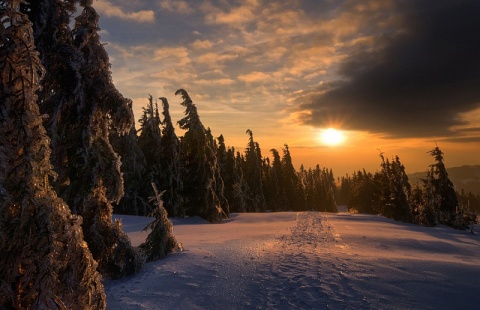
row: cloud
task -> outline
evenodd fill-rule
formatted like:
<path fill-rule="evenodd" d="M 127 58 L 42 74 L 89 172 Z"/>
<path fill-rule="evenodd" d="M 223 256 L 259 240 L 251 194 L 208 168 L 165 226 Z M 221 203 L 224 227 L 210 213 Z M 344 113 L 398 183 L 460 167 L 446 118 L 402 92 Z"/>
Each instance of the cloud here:
<path fill-rule="evenodd" d="M 247 74 L 238 76 L 238 79 L 241 81 L 248 83 L 256 83 L 265 82 L 271 80 L 272 78 L 271 76 L 263 72 L 252 72 Z"/>
<path fill-rule="evenodd" d="M 257 10 L 260 5 L 257 0 L 245 0 L 238 6 L 234 6 L 228 5 L 228 7 L 224 10 L 217 6 L 214 6 L 208 3 L 204 3 L 200 8 L 206 13 L 205 20 L 207 24 L 211 24 L 228 25 L 234 27 L 239 27 L 243 26 L 248 23 L 255 21 L 258 17 L 256 13 Z"/>
<path fill-rule="evenodd" d="M 227 78 L 223 78 L 221 79 L 202 79 L 196 80 L 195 79 L 194 84 L 198 85 L 209 86 L 223 85 L 222 86 L 235 84 L 235 81 L 231 79 Z"/>
<path fill-rule="evenodd" d="M 161 62 L 165 64 L 171 64 L 177 66 L 184 66 L 191 62 L 188 49 L 185 47 L 164 47 L 155 49 L 154 53 L 153 60 Z"/>
<path fill-rule="evenodd" d="M 373 34 L 343 46 L 347 56 L 337 67 L 338 78 L 326 82 L 314 90 L 302 94 L 295 99 L 300 107 L 301 120 L 306 124 L 323 127 L 333 120 L 341 120 L 348 129 L 379 132 L 391 137 L 438 136 L 447 136 L 453 134 L 452 127 L 466 124 L 460 115 L 480 107 L 480 2 L 473 0 L 452 1 L 444 0 L 411 1 L 400 10 L 399 6 L 391 24 L 383 29 L 372 29 Z M 398 28 L 391 29 L 393 24 Z"/>
<path fill-rule="evenodd" d="M 196 39 L 192 44 L 192 46 L 196 49 L 208 49 L 212 48 L 213 44 L 211 41 L 207 40 L 202 40 Z"/>
<path fill-rule="evenodd" d="M 155 20 L 155 16 L 154 11 L 150 10 L 144 10 L 136 12 L 126 12 L 119 6 L 113 4 L 107 0 L 99 1 L 94 2 L 94 6 L 96 10 L 98 10 L 99 14 L 103 16 L 114 17 L 130 21 L 141 23 L 153 23 Z"/>
<path fill-rule="evenodd" d="M 173 13 L 184 14 L 189 15 L 187 14 L 192 14 L 194 11 L 189 5 L 186 1 L 170 0 L 164 0 L 160 2 L 160 8 L 168 12 Z"/>

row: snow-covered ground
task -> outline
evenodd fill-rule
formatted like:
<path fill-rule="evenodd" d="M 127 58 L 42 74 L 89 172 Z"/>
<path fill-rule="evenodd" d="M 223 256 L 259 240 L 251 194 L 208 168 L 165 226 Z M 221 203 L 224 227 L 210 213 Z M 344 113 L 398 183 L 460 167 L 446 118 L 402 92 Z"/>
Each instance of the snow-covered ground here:
<path fill-rule="evenodd" d="M 146 264 L 140 273 L 132 277 L 116 281 L 105 281 L 109 309 L 401 309 L 480 309 L 480 238 L 478 234 L 441 227 L 429 228 L 406 224 L 375 216 L 345 213 L 333 214 L 313 212 L 295 213 L 233 214 L 230 220 L 221 224 L 210 224 L 198 218 L 173 219 L 175 236 L 184 245 L 185 251 L 168 255 L 165 259 Z M 147 233 L 140 230 L 149 222 L 147 217 L 121 216 L 125 230 L 135 246 L 146 238 Z"/>

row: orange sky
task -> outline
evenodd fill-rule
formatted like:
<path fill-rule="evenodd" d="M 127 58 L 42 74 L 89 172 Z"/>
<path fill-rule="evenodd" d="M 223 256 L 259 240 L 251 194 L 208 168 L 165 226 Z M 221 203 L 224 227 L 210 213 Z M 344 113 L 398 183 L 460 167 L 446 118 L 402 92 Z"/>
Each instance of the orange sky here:
<path fill-rule="evenodd" d="M 408 3 L 392 0 L 264 1 L 259 0 L 229 1 L 212 0 L 192 1 L 139 1 L 101 0 L 93 2 L 100 15 L 101 35 L 110 57 L 114 82 L 123 95 L 132 99 L 137 121 L 149 94 L 169 99 L 173 121 L 182 118 L 181 98 L 173 96 L 178 87 L 186 89 L 197 106 L 203 124 L 211 129 L 214 136 L 224 135 L 227 144 L 243 151 L 247 141 L 246 129 L 251 129 L 265 157 L 273 147 L 280 151 L 285 143 L 289 144 L 295 166 L 312 167 L 317 164 L 333 169 L 336 177 L 364 168 L 373 173 L 380 165 L 379 148 L 388 158 L 398 155 L 408 172 L 425 171 L 434 160 L 426 153 L 437 145 L 444 151 L 446 167 L 467 164 L 479 164 L 480 139 L 480 56 L 480 10 L 478 1 L 430 0 Z M 344 131 L 345 141 L 337 146 L 326 146 L 319 138 L 320 132 L 330 126 Z"/>

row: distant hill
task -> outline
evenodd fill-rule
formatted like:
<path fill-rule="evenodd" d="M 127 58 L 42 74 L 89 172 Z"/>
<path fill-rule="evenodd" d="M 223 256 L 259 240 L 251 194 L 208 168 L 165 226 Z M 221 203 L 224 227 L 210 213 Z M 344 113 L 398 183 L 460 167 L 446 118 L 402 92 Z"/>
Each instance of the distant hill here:
<path fill-rule="evenodd" d="M 464 165 L 466 166 L 447 168 L 448 175 L 450 179 L 454 184 L 457 191 L 464 189 L 467 194 L 470 191 L 475 194 L 480 194 L 480 165 Z M 427 170 L 423 172 L 417 172 L 412 174 L 408 174 L 409 180 L 412 185 L 416 185 L 417 179 L 421 182 L 419 179 L 425 178 L 427 174 Z"/>

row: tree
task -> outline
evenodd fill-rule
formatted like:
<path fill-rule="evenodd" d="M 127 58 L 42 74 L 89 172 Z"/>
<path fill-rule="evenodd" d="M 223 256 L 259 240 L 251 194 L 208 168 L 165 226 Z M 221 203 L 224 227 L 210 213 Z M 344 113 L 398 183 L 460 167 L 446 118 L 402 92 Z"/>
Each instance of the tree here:
<path fill-rule="evenodd" d="M 154 183 L 152 185 L 155 195 L 155 196 L 150 199 L 155 202 L 155 207 L 151 215 L 154 219 L 144 230 L 148 229 L 152 230 L 147 237 L 145 242 L 140 245 L 140 247 L 145 253 L 147 257 L 147 261 L 153 261 L 161 258 L 174 251 L 182 251 L 182 245 L 177 242 L 173 234 L 173 226 L 168 218 L 166 210 L 163 206 L 162 193 L 159 193 Z"/>
<path fill-rule="evenodd" d="M 117 277 L 137 271 L 143 262 L 139 255 L 131 246 L 128 237 L 121 229 L 121 225 L 112 223 L 112 203 L 118 202 L 123 195 L 123 180 L 120 168 L 120 159 L 113 149 L 109 139 L 110 133 L 127 134 L 134 121 L 129 105 L 131 100 L 124 98 L 113 85 L 107 53 L 100 42 L 98 31 L 98 15 L 91 5 L 92 1 L 78 1 L 72 0 L 60 1 L 52 0 L 38 1 L 26 0 L 22 7 L 33 24 L 35 40 L 47 73 L 42 83 L 43 91 L 39 93 L 39 100 L 42 112 L 49 115 L 46 125 L 52 142 L 54 169 L 59 174 L 55 186 L 60 196 L 66 200 L 73 213 L 81 215 L 83 219 L 82 226 L 87 243 L 102 272 L 108 276 Z M 70 19 L 79 4 L 83 10 L 77 18 L 73 30 L 70 29 Z"/>
<path fill-rule="evenodd" d="M 436 203 L 434 206 L 439 222 L 456 228 L 463 229 L 467 228 L 469 224 L 473 224 L 476 223 L 477 218 L 459 205 L 457 195 L 453 184 L 449 178 L 443 160 L 444 160 L 443 153 L 437 145 L 434 149 L 428 152 L 435 158 L 436 163 L 431 165 L 431 174 L 429 180 L 431 183 L 433 194 L 438 197 Z"/>
<path fill-rule="evenodd" d="M 183 88 L 176 91 L 175 95 L 181 94 L 183 101 L 181 104 L 185 107 L 185 117 L 178 121 L 180 128 L 186 131 L 180 142 L 181 150 L 181 178 L 183 181 L 182 195 L 183 199 L 183 207 L 188 215 L 197 215 L 213 223 L 221 221 L 227 215 L 222 208 L 220 199 L 217 195 L 216 186 L 216 175 L 219 168 L 214 148 L 201 121 L 196 108 L 187 92 Z"/>
<path fill-rule="evenodd" d="M 115 213 L 123 214 L 142 215 L 148 215 L 151 211 L 151 207 L 148 201 L 145 188 L 145 179 L 147 166 L 145 157 L 138 143 L 138 138 L 135 126 L 133 126 L 127 135 L 123 135 L 113 132 L 110 136 L 110 140 L 115 151 L 121 158 L 122 165 L 121 170 L 124 180 L 124 195 L 118 203 L 114 203 L 114 209 Z"/>
<path fill-rule="evenodd" d="M 247 211 L 252 212 L 262 212 L 266 210 L 266 204 L 263 190 L 262 177 L 262 159 L 259 146 L 253 139 L 253 132 L 249 129 L 245 132 L 249 135 L 249 139 L 245 153 L 245 160 L 244 167 L 246 183 L 247 183 L 250 190 L 251 195 L 247 207 Z"/>
<path fill-rule="evenodd" d="M 275 211 L 283 211 L 287 210 L 286 203 L 287 205 L 286 199 L 286 195 L 283 171 L 281 159 L 279 153 L 276 149 L 271 149 L 270 151 L 273 157 L 271 173 L 271 183 L 270 187 L 272 192 L 272 198 L 273 200 L 272 205 Z"/>
<path fill-rule="evenodd" d="M 31 25 L 26 15 L 19 13 L 19 1 L 0 1 L 0 16 L 2 31 L 0 38 L 0 77 L 1 81 L 0 92 L 0 250 L 0 309 L 64 309 L 68 308 L 89 309 L 105 309 L 106 300 L 100 276 L 96 270 L 96 264 L 83 238 L 81 226 L 81 218 L 71 214 L 68 207 L 62 199 L 58 198 L 48 179 L 56 176 L 50 163 L 50 141 L 42 124 L 43 118 L 39 111 L 36 92 L 39 88 L 41 78 L 45 71 L 34 48 L 34 43 Z"/>
<path fill-rule="evenodd" d="M 382 200 L 385 204 L 382 209 L 384 215 L 399 221 L 409 222 L 413 222 L 413 217 L 409 199 L 411 192 L 411 186 L 408 180 L 408 177 L 405 171 L 405 167 L 402 165 L 398 156 L 390 162 L 389 159 L 385 160 L 382 153 L 379 154 L 382 159 L 382 171 L 381 175 L 383 176 L 381 184 L 383 191 Z"/>
<path fill-rule="evenodd" d="M 182 188 L 182 182 L 180 172 L 180 145 L 178 137 L 176 136 L 174 127 L 170 116 L 168 100 L 163 97 L 159 98 L 162 102 L 164 118 L 162 122 L 163 129 L 160 144 L 161 148 L 160 153 L 160 176 L 159 185 L 165 192 L 163 196 L 162 196 L 165 208 L 170 216 L 185 216 L 185 211 L 181 209 L 182 203 L 182 198 L 180 195 Z"/>
<path fill-rule="evenodd" d="M 138 143 L 145 156 L 147 166 L 148 180 L 144 186 L 150 188 L 150 182 L 158 183 L 159 176 L 160 172 L 161 132 L 160 126 L 161 122 L 159 115 L 157 102 L 154 103 L 151 95 L 149 95 L 147 107 L 142 108 L 143 112 L 142 118 L 139 120 L 140 124 Z M 147 192 L 151 194 L 151 190 Z"/>
<path fill-rule="evenodd" d="M 300 182 L 296 171 L 293 165 L 292 159 L 289 148 L 287 144 L 285 144 L 283 150 L 282 164 L 284 180 L 284 187 L 286 195 L 287 210 L 293 210 L 297 211 L 306 210 L 305 201 L 305 197 L 302 186 Z"/>

